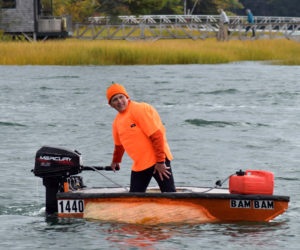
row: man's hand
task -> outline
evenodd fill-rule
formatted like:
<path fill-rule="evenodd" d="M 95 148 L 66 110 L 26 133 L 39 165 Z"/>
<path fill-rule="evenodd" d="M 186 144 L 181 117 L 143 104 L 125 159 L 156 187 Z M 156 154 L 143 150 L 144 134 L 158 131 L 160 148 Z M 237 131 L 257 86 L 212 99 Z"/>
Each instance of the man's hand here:
<path fill-rule="evenodd" d="M 113 171 L 115 172 L 117 172 L 115 171 L 120 169 L 120 167 L 119 163 L 113 162 L 112 161 L 111 165 L 110 165 Z"/>
<path fill-rule="evenodd" d="M 170 175 L 171 177 L 171 172 L 170 172 L 167 170 L 171 168 L 169 167 L 168 167 L 164 164 L 166 163 L 156 163 L 155 167 L 154 165 L 154 170 L 153 174 L 155 174 L 157 171 L 159 175 L 161 180 L 163 181 L 163 177 L 167 178 L 168 180 Z"/>

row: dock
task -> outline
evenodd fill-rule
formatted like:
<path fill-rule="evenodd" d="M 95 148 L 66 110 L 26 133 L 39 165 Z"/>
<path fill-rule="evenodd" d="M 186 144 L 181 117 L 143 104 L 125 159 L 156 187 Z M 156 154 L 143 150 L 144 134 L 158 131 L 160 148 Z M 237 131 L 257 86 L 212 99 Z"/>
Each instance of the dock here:
<path fill-rule="evenodd" d="M 100 40 L 147 40 L 170 39 L 204 39 L 216 37 L 220 27 L 219 15 L 147 15 L 143 16 L 120 16 L 113 20 L 108 17 L 93 17 L 89 18 L 87 23 L 77 23 L 73 24 L 73 38 L 81 39 Z M 251 40 L 258 39 L 274 39 L 278 38 L 297 39 L 300 37 L 300 17 L 276 17 L 260 16 L 254 17 L 256 23 L 248 25 L 246 16 L 229 16 L 229 39 Z M 255 37 L 251 37 L 251 31 L 245 34 L 246 27 L 252 26 L 256 33 Z"/>

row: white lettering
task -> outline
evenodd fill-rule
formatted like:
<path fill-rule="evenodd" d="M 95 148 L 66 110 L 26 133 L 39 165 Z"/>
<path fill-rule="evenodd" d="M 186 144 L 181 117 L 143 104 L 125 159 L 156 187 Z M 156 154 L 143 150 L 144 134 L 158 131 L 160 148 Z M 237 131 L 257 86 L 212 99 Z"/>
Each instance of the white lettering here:
<path fill-rule="evenodd" d="M 43 160 L 47 160 L 62 161 L 69 161 L 69 163 L 72 159 L 70 157 L 66 157 L 52 156 L 48 156 L 44 155 L 46 156 L 40 156 L 40 159 Z"/>

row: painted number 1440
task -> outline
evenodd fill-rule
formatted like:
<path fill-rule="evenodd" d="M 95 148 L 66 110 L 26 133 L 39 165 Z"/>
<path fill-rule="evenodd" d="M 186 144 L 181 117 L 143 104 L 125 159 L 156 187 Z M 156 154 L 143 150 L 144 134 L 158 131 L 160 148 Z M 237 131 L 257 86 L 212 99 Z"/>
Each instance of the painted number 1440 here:
<path fill-rule="evenodd" d="M 83 213 L 84 211 L 84 201 L 82 200 L 58 200 L 58 213 Z"/>

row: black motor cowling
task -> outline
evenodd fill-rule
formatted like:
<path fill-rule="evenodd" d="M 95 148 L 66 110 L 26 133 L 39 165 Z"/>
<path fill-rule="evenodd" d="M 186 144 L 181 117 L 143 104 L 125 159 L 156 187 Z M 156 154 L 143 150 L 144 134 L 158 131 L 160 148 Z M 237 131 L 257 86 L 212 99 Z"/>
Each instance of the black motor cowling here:
<path fill-rule="evenodd" d="M 56 195 L 59 191 L 63 192 L 64 182 L 73 183 L 75 179 L 77 184 L 78 180 L 82 181 L 81 177 L 73 176 L 81 172 L 83 168 L 82 163 L 81 155 L 78 151 L 74 150 L 74 151 L 62 148 L 44 146 L 37 151 L 35 161 L 35 166 L 32 172 L 37 176 L 43 178 L 43 184 L 46 189 L 46 214 L 51 215 L 57 213 L 58 209 L 57 204 L 57 199 Z"/>
<path fill-rule="evenodd" d="M 78 151 L 74 150 L 74 151 L 62 148 L 58 148 L 54 147 L 45 146 L 37 151 L 35 161 L 35 166 L 32 172 L 37 176 L 42 178 L 53 177 L 66 177 L 80 173 L 82 170 L 82 162 L 81 155 Z"/>
<path fill-rule="evenodd" d="M 74 150 L 74 151 L 67 149 L 54 147 L 44 146 L 37 151 L 35 161 L 35 166 L 32 172 L 37 176 L 43 178 L 43 184 L 46 189 L 46 214 L 49 215 L 56 214 L 58 210 L 57 202 L 57 198 L 56 196 L 58 192 L 66 192 L 64 185 L 65 182 L 70 190 L 75 190 L 80 189 L 84 187 L 82 179 L 80 176 L 72 176 L 80 173 L 84 170 L 91 170 L 95 171 L 100 170 L 112 170 L 111 166 L 100 167 L 102 166 L 87 167 L 89 166 L 82 166 L 82 160 L 81 155 L 78 151 Z"/>

